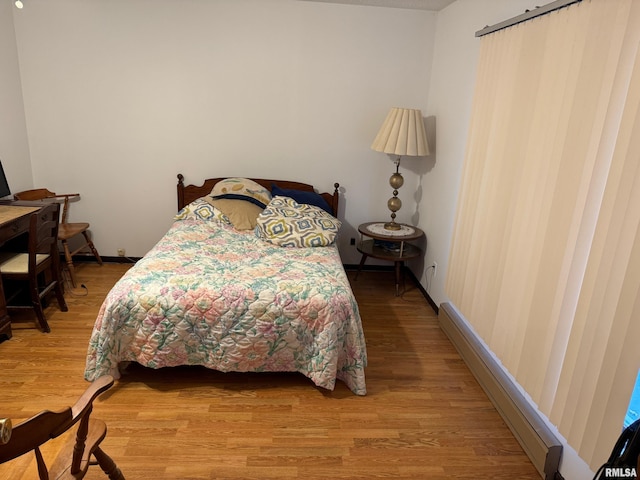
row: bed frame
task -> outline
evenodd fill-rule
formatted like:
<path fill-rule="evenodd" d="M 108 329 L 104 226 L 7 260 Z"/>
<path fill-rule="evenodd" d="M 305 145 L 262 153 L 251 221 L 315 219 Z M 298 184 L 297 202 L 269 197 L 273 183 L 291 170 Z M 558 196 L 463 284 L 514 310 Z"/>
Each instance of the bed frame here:
<path fill-rule="evenodd" d="M 178 211 L 193 201 L 210 193 L 214 185 L 220 181 L 229 177 L 206 179 L 202 185 L 184 185 L 184 175 L 178 174 L 177 194 L 178 204 Z M 315 192 L 314 187 L 309 184 L 292 181 L 261 179 L 250 178 L 254 181 L 271 191 L 272 184 L 275 184 L 281 188 L 286 189 L 292 189 L 311 192 Z M 339 183 L 334 183 L 334 193 L 319 193 L 327 202 L 332 209 L 334 216 L 337 216 L 339 199 Z"/>

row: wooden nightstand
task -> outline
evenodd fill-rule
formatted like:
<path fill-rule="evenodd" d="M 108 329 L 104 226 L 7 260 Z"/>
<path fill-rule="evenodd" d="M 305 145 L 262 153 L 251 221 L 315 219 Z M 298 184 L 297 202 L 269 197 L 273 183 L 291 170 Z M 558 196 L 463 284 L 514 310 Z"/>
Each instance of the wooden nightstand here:
<path fill-rule="evenodd" d="M 399 289 L 404 261 L 421 256 L 423 253 L 421 248 L 409 242 L 419 240 L 424 236 L 424 232 L 420 229 L 416 227 L 404 224 L 400 224 L 400 230 L 384 230 L 384 222 L 370 222 L 359 225 L 358 230 L 362 237 L 356 249 L 363 254 L 355 278 L 356 279 L 368 257 L 395 262 L 396 297 L 401 293 Z M 365 241 L 364 237 L 370 237 Z"/>

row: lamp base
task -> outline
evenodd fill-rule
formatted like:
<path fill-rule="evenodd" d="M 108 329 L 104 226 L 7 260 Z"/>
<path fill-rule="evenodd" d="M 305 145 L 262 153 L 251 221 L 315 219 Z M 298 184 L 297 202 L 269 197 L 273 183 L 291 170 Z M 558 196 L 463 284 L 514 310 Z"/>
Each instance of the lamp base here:
<path fill-rule="evenodd" d="M 384 228 L 387 230 L 391 230 L 396 231 L 401 229 L 401 225 L 397 223 L 394 221 L 390 222 L 388 222 L 384 224 Z"/>

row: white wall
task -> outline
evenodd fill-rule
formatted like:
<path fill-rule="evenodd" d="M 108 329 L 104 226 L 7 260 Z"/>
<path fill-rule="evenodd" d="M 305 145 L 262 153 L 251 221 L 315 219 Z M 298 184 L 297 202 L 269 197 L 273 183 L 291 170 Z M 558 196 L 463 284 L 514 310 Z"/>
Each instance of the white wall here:
<path fill-rule="evenodd" d="M 12 191 L 18 191 L 32 187 L 32 172 L 29 153 L 20 75 L 13 20 L 13 7 L 12 2 L 0 2 L 0 159 Z"/>
<path fill-rule="evenodd" d="M 96 245 L 104 256 L 114 256 L 121 246 L 132 256 L 142 256 L 166 231 L 176 210 L 176 173 L 183 173 L 188 183 L 214 176 L 236 175 L 309 181 L 324 191 L 332 191 L 334 181 L 342 185 L 343 200 L 341 218 L 345 220 L 340 245 L 344 263 L 356 263 L 360 257 L 348 243 L 359 223 L 389 216 L 385 203 L 392 190 L 387 184 L 393 164 L 369 147 L 390 106 L 426 107 L 436 16 L 433 12 L 281 0 L 31 0 L 14 17 L 35 186 L 46 185 L 58 192 L 81 192 L 82 200 L 71 207 L 72 218 L 90 220 Z"/>

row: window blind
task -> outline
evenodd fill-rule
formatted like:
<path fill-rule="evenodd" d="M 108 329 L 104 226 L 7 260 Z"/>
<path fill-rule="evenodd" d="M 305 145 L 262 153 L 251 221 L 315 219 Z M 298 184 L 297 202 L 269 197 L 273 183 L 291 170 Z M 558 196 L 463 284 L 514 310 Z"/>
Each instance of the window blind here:
<path fill-rule="evenodd" d="M 585 0 L 482 37 L 475 95 L 446 284 L 448 297 L 535 403 L 593 470 L 605 461 L 619 434 L 640 361 L 640 57 L 640 3 L 632 0 Z"/>

